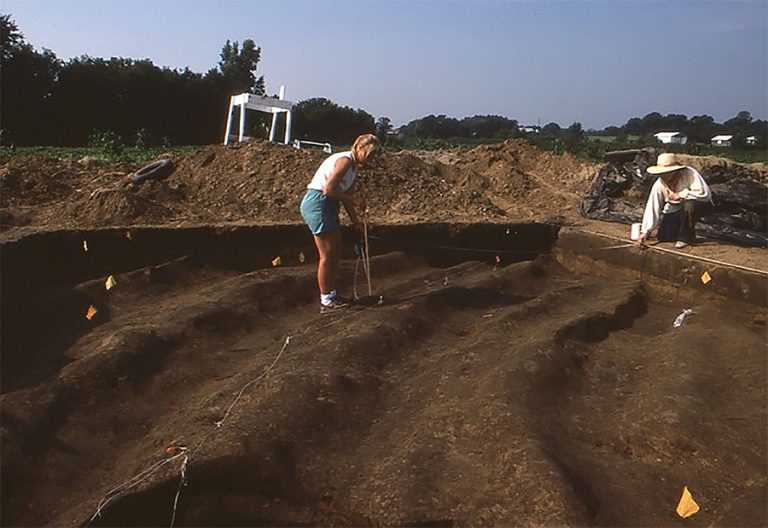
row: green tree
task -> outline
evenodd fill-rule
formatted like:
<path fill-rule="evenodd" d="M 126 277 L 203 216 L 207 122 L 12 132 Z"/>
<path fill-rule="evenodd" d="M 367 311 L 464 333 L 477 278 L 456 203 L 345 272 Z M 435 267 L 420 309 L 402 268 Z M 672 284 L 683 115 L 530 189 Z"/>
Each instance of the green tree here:
<path fill-rule="evenodd" d="M 697 116 L 693 116 L 690 120 L 686 132 L 692 142 L 709 143 L 711 138 L 717 133 L 718 126 L 713 117 L 708 115 L 699 115 Z"/>
<path fill-rule="evenodd" d="M 160 68 L 150 61 L 125 58 L 106 59 L 84 56 L 61 62 L 51 50 L 38 51 L 24 40 L 23 34 L 9 15 L 0 15 L 0 109 L 3 143 L 77 146 L 86 144 L 99 131 L 110 131 L 131 143 L 153 146 L 165 138 L 174 144 L 196 144 L 218 142 L 222 136 L 229 95 L 247 90 L 264 94 L 263 77 L 256 78 L 255 71 L 260 58 L 260 49 L 251 41 L 224 44 L 219 69 L 211 69 L 205 75 L 185 69 Z"/>
<path fill-rule="evenodd" d="M 11 15 L 0 15 L 0 58 L 5 62 L 9 60 L 14 52 L 19 50 L 25 44 L 23 36 L 15 22 L 12 20 Z"/>
<path fill-rule="evenodd" d="M 744 132 L 748 131 L 753 120 L 751 113 L 747 111 L 741 111 L 734 117 L 728 120 L 723 123 L 724 127 L 731 133 L 738 133 L 744 131 Z"/>
<path fill-rule="evenodd" d="M 643 120 L 637 117 L 635 117 L 628 120 L 623 127 L 626 133 L 630 135 L 641 135 L 645 133 L 643 126 Z"/>
<path fill-rule="evenodd" d="M 47 132 L 45 124 L 56 125 L 50 122 L 52 108 L 50 98 L 62 64 L 53 52 L 45 49 L 41 52 L 37 52 L 32 45 L 28 44 L 10 15 L 0 15 L 0 39 L 2 46 L 0 53 L 0 115 L 2 115 L 3 143 L 11 142 L 25 144 L 44 141 L 44 137 Z"/>
<path fill-rule="evenodd" d="M 295 138 L 330 142 L 335 144 L 350 145 L 358 135 L 375 132 L 375 125 L 373 116 L 362 110 L 338 105 L 327 98 L 312 98 L 298 103 L 294 108 Z"/>
<path fill-rule="evenodd" d="M 562 130 L 559 124 L 554 122 L 550 122 L 543 126 L 542 130 L 542 134 L 550 137 L 555 138 L 559 137 L 562 131 Z"/>
<path fill-rule="evenodd" d="M 375 124 L 375 131 L 376 135 L 382 143 L 386 142 L 388 135 L 393 131 L 393 126 L 389 117 L 383 116 L 379 117 Z"/>
<path fill-rule="evenodd" d="M 641 121 L 642 125 L 641 126 L 643 134 L 653 134 L 664 130 L 664 118 L 660 113 L 656 112 L 651 112 L 643 117 Z"/>
<path fill-rule="evenodd" d="M 576 150 L 584 141 L 585 135 L 581 123 L 575 122 L 565 130 L 562 136 L 562 139 L 565 145 L 568 150 Z"/>
<path fill-rule="evenodd" d="M 467 117 L 461 120 L 459 124 L 464 130 L 461 136 L 480 138 L 502 138 L 511 137 L 517 135 L 519 130 L 517 121 L 498 115 L 476 115 L 471 117 Z"/>
<path fill-rule="evenodd" d="M 238 41 L 231 42 L 227 40 L 220 54 L 219 68 L 223 77 L 228 83 L 232 93 L 250 92 L 259 95 L 265 95 L 265 85 L 263 75 L 257 78 L 255 74 L 261 55 L 261 48 L 256 46 L 254 41 L 250 39 L 245 39 L 240 47 Z"/>

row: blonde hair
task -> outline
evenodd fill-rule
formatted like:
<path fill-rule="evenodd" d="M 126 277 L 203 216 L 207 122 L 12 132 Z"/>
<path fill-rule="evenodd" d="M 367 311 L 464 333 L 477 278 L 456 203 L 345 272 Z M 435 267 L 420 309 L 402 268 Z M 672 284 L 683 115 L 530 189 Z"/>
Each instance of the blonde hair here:
<path fill-rule="evenodd" d="M 354 142 L 351 148 L 351 150 L 353 157 L 356 162 L 365 163 L 369 157 L 381 148 L 380 142 L 376 136 L 372 134 L 362 134 Z"/>

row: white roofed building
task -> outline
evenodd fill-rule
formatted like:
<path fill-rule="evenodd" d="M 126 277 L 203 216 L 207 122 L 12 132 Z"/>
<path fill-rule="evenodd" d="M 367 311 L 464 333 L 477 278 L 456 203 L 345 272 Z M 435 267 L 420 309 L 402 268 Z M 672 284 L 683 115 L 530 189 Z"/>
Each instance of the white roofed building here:
<path fill-rule="evenodd" d="M 731 146 L 733 137 L 733 135 L 718 135 L 711 138 L 711 145 L 715 146 L 719 146 L 726 147 Z"/>
<path fill-rule="evenodd" d="M 525 133 L 533 133 L 535 134 L 540 132 L 542 128 L 536 125 L 519 125 L 518 128 L 519 131 Z"/>
<path fill-rule="evenodd" d="M 653 135 L 660 142 L 664 144 L 686 144 L 688 139 L 686 135 L 680 132 L 660 132 Z"/>

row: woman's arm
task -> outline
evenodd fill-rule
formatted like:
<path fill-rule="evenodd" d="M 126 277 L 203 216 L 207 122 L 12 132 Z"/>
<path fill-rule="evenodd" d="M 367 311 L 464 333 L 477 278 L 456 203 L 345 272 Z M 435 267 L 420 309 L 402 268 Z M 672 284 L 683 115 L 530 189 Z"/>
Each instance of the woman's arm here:
<path fill-rule="evenodd" d="M 336 161 L 332 174 L 327 181 L 323 191 L 324 195 L 338 200 L 342 203 L 349 216 L 352 223 L 356 225 L 359 224 L 359 217 L 356 209 L 358 205 L 357 201 L 351 191 L 342 192 L 337 190 L 338 184 L 354 162 L 345 156 Z"/>
<path fill-rule="evenodd" d="M 325 185 L 323 192 L 324 195 L 338 200 L 344 203 L 345 207 L 347 206 L 347 202 L 351 200 L 351 193 L 337 190 L 337 188 L 341 180 L 348 170 L 352 167 L 353 161 L 346 157 L 341 157 L 335 162 L 333 170 Z"/>
<path fill-rule="evenodd" d="M 354 206 L 349 202 L 355 202 L 353 200 L 346 202 L 342 202 L 347 213 L 354 227 L 360 225 L 360 220 L 357 212 Z"/>
<path fill-rule="evenodd" d="M 640 241 L 643 242 L 657 225 L 660 219 L 661 212 L 665 202 L 664 195 L 661 186 L 661 178 L 654 183 L 651 189 L 645 209 L 642 221 Z"/>
<path fill-rule="evenodd" d="M 698 171 L 689 167 L 688 170 L 688 175 L 690 182 L 686 188 L 677 193 L 680 199 L 695 200 L 711 200 L 711 192 L 708 185 Z"/>

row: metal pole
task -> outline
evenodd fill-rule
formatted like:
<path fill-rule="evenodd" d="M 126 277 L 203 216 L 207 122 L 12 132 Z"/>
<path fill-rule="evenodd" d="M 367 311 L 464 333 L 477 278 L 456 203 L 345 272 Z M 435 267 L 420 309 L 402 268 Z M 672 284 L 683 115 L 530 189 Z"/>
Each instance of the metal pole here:
<path fill-rule="evenodd" d="M 367 219 L 365 213 L 363 216 L 364 238 L 365 252 L 366 274 L 368 286 L 368 295 L 371 296 L 372 294 L 371 278 L 370 271 L 370 265 L 369 244 L 367 224 Z"/>

